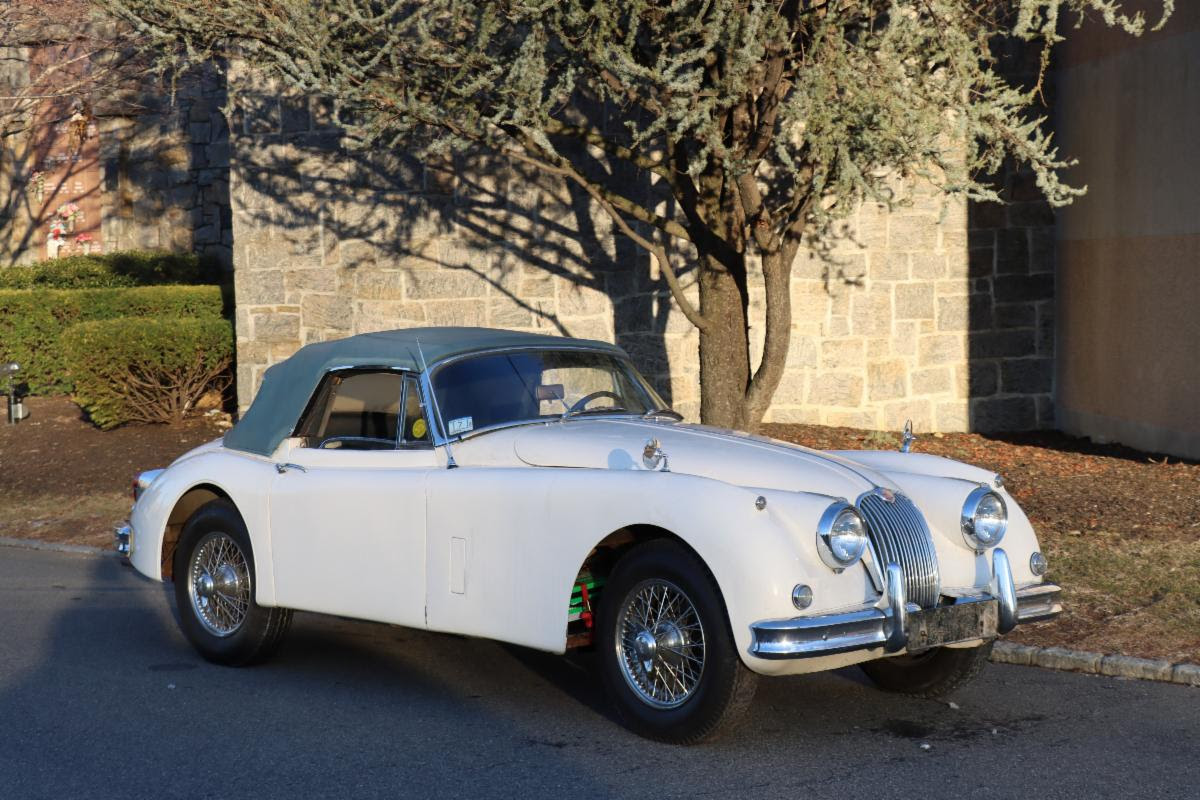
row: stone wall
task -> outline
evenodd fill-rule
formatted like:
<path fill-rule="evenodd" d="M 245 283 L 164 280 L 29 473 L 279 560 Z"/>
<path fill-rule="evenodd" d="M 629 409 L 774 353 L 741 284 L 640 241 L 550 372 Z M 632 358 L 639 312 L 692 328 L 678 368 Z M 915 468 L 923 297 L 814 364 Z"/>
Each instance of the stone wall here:
<path fill-rule="evenodd" d="M 425 325 L 478 325 L 616 340 L 675 407 L 694 420 L 698 413 L 697 333 L 672 304 L 665 283 L 642 252 L 612 229 L 611 222 L 585 199 L 493 160 L 464 159 L 453 164 L 421 164 L 402 157 L 367 156 L 340 148 L 334 113 L 322 100 L 271 95 L 243 96 L 233 120 L 232 206 L 237 317 L 239 404 L 247 407 L 266 368 L 306 343 L 373 330 Z M 1051 318 L 1043 300 L 1052 278 L 1029 270 L 1027 261 L 1041 240 L 1026 228 L 1023 251 L 1009 234 L 968 232 L 968 208 L 917 188 L 909 205 L 892 212 L 866 204 L 845 224 L 830 252 L 800 254 L 793 284 L 794 325 L 787 370 L 767 420 L 896 429 L 910 418 L 919 431 L 1035 426 L 1039 400 L 1048 390 L 1037 378 L 1045 363 L 1039 343 Z M 762 281 L 752 288 L 753 333 L 761 338 Z M 1028 418 L 1006 410 L 1014 401 L 1035 410 Z"/>

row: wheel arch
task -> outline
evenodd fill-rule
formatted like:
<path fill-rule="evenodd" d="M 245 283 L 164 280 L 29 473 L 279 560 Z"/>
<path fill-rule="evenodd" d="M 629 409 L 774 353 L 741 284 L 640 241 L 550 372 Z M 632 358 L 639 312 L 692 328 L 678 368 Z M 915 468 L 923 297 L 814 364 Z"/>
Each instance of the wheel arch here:
<path fill-rule="evenodd" d="M 711 580 L 723 609 L 727 626 L 732 624 L 721 585 L 714 572 L 701 553 L 683 537 L 661 526 L 647 523 L 638 523 L 624 526 L 607 534 L 591 548 L 576 572 L 575 582 L 585 572 L 606 580 L 619 561 L 629 552 L 641 545 L 654 541 L 669 541 L 683 548 L 693 555 Z M 564 620 L 564 629 L 568 631 L 567 648 L 572 647 L 569 629 L 569 607 Z M 575 583 L 569 591 L 573 592 Z"/>
<path fill-rule="evenodd" d="M 173 566 L 174 556 L 183 527 L 197 510 L 213 500 L 222 499 L 227 500 L 240 513 L 236 504 L 225 490 L 212 483 L 201 483 L 188 488 L 175 502 L 168 516 L 161 542 L 160 557 L 161 574 L 164 580 L 173 580 Z"/>

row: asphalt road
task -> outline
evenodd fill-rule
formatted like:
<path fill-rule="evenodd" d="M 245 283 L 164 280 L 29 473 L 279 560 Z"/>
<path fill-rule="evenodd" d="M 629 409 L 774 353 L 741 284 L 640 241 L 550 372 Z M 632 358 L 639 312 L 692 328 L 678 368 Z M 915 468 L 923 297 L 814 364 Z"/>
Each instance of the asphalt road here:
<path fill-rule="evenodd" d="M 613 797 L 961 798 L 1200 798 L 1200 689 L 1059 673 L 993 664 L 950 705 L 886 695 L 867 686 L 856 671 L 762 681 L 747 725 L 720 742 L 692 749 L 652 744 L 628 733 L 611 720 L 585 664 L 499 644 L 311 615 L 299 615 L 280 657 L 266 665 L 243 670 L 211 666 L 195 655 L 176 628 L 169 592 L 111 559 L 0 547 L 0 798 L 549 797 L 578 800 Z"/>

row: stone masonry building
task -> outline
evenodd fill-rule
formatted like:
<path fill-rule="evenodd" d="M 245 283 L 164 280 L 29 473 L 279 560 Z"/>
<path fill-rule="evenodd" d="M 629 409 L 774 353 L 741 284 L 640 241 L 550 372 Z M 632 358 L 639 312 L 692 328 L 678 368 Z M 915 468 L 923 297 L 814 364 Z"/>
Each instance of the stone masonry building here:
<path fill-rule="evenodd" d="M 251 400 L 265 369 L 306 343 L 368 331 L 415 325 L 474 325 L 558 333 L 618 342 L 676 408 L 693 420 L 698 414 L 698 334 L 672 303 L 665 283 L 638 249 L 616 232 L 604 214 L 576 196 L 494 163 L 420 164 L 404 159 L 362 161 L 338 147 L 335 121 L 324 104 L 314 99 L 244 95 L 233 121 L 231 193 L 237 314 L 239 403 Z M 800 254 L 792 283 L 794 324 L 787 370 L 766 420 L 895 429 L 911 418 L 917 430 L 1026 429 L 1053 424 L 1053 221 L 1035 199 L 983 215 L 918 188 L 910 206 L 895 211 L 864 204 L 847 222 L 831 252 Z M 1030 175 L 1006 176 L 1014 195 L 1035 197 Z M 761 289 L 752 288 L 752 323 L 762 315 Z"/>
<path fill-rule="evenodd" d="M 1165 30 L 1137 38 L 1089 25 L 1058 49 L 1046 93 L 1063 153 L 1082 158 L 1067 180 L 1089 187 L 1089 194 L 1056 215 L 1044 203 L 1030 173 L 1009 169 L 995 176 L 1006 204 L 964 204 L 913 186 L 912 203 L 891 212 L 869 203 L 855 210 L 828 251 L 800 253 L 792 281 L 793 330 L 786 372 L 766 419 L 896 430 L 910 418 L 919 431 L 1003 431 L 1053 427 L 1177 455 L 1200 457 L 1200 359 L 1195 358 L 1200 285 L 1195 264 L 1200 234 L 1190 195 L 1200 160 L 1186 135 L 1200 108 L 1192 83 L 1200 72 L 1200 8 L 1178 8 Z M 364 154 L 343 148 L 335 111 L 328 101 L 263 91 L 263 83 L 243 79 L 230 114 L 225 86 L 211 76 L 181 88 L 173 104 L 160 86 L 146 86 L 134 114 L 98 104 L 94 125 L 61 196 L 40 197 L 29 214 L 30 175 L 62 166 L 54 135 L 34 149 L 0 151 L 0 257 L 5 265 L 43 258 L 45 211 L 61 201 L 84 197 L 101 249 L 173 249 L 212 253 L 232 270 L 235 290 L 239 406 L 248 406 L 266 369 L 307 343 L 361 332 L 419 325 L 478 325 L 605 339 L 622 345 L 665 397 L 692 420 L 698 416 L 698 334 L 674 306 L 662 275 L 587 199 L 509 164 L 476 157 L 426 164 L 395 154 Z M 35 44 L 9 48 L 0 84 L 19 90 L 39 56 Z M 1029 84 L 1037 61 L 1015 51 L 1007 68 Z M 762 290 L 751 283 L 752 338 L 761 342 Z"/>

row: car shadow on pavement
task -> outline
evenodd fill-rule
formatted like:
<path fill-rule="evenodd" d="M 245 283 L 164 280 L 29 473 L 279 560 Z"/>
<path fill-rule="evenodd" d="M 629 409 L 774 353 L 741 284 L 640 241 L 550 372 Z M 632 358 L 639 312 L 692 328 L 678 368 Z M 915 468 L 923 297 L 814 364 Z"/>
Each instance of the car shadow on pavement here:
<path fill-rule="evenodd" d="M 569 735 L 606 723 L 589 713 L 562 725 L 563 704 L 531 672 L 493 643 L 299 613 L 292 632 L 274 661 L 238 670 L 207 663 L 193 650 L 176 627 L 173 591 L 143 578 L 114 558 L 73 556 L 0 548 L 0 595 L 18 600 L 0 604 L 0 728 L 0 798 L 177 796 L 344 797 L 356 781 L 377 780 L 390 797 L 409 794 L 402 787 L 454 786 L 464 792 L 489 786 L 489 770 L 507 771 L 536 751 L 538 762 L 583 792 L 606 797 L 609 787 L 558 747 Z M 412 796 L 436 796 L 445 792 L 413 789 Z M 219 765 L 219 785 L 214 785 L 213 765 Z"/>
<path fill-rule="evenodd" d="M 311 614 L 296 614 L 293 629 L 275 660 L 241 670 L 208 664 L 193 651 L 174 624 L 173 593 L 111 560 L 0 548 L 0 720 L 0 798 L 70 797 L 363 797 L 690 796 L 853 796 L 884 784 L 904 795 L 927 790 L 934 769 L 940 796 L 980 796 L 979 776 L 1018 757 L 1028 768 L 1007 773 L 1011 797 L 1044 789 L 1041 776 L 1104 745 L 1107 759 L 1125 760 L 1121 781 L 1082 769 L 1074 774 L 1072 796 L 1101 796 L 1134 789 L 1147 769 L 1166 775 L 1174 750 L 1148 747 L 1164 735 L 1183 742 L 1197 731 L 1187 688 L 1129 683 L 1008 666 L 994 666 L 946 703 L 887 695 L 868 686 L 858 670 L 762 680 L 743 726 L 711 744 L 687 749 L 645 741 L 620 727 L 607 710 L 586 654 L 560 657 L 487 641 Z M 1127 709 L 1148 707 L 1156 714 L 1146 722 Z"/>

